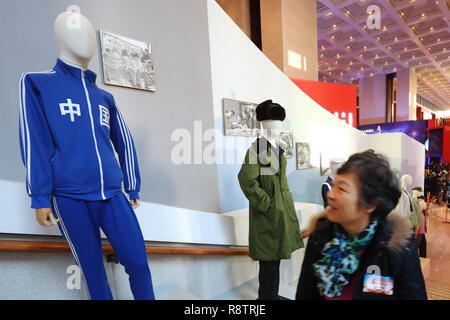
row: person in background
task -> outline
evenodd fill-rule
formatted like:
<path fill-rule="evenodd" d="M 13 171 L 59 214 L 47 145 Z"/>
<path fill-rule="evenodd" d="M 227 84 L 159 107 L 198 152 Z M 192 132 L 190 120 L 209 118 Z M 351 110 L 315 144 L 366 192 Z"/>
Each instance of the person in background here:
<path fill-rule="evenodd" d="M 381 155 L 371 152 L 353 154 L 339 169 L 333 186 L 328 195 L 328 204 L 324 212 L 310 225 L 310 231 L 296 294 L 298 300 L 320 299 L 333 300 L 366 300 L 427 299 L 424 281 L 413 233 L 408 218 L 395 215 L 388 215 L 395 207 L 401 194 L 399 183 L 391 169 L 388 161 Z"/>

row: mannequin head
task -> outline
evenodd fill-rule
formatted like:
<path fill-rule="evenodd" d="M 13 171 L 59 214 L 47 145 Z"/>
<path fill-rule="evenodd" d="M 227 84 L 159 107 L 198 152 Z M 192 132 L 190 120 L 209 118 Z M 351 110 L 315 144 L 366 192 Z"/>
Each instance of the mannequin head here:
<path fill-rule="evenodd" d="M 282 106 L 277 103 L 272 102 L 272 100 L 266 100 L 258 105 L 255 110 L 257 120 L 261 122 L 263 130 L 263 135 L 270 141 L 274 142 L 279 138 L 281 131 L 282 123 L 286 116 L 285 110 Z"/>
<path fill-rule="evenodd" d="M 418 190 L 413 190 L 413 198 L 417 198 L 416 199 L 423 194 Z"/>
<path fill-rule="evenodd" d="M 89 20 L 81 14 L 76 12 L 65 11 L 59 14 L 55 21 L 54 26 L 55 35 L 60 49 L 60 59 L 66 63 L 84 70 L 88 68 L 89 63 L 96 51 L 96 35 L 95 30 Z"/>
<path fill-rule="evenodd" d="M 416 187 L 412 189 L 413 194 L 413 198 L 416 198 L 417 200 L 418 197 L 423 195 L 422 188 L 420 187 Z"/>
<path fill-rule="evenodd" d="M 401 187 L 404 188 L 405 188 L 411 185 L 412 183 L 412 177 L 410 175 L 406 174 L 402 176 L 401 181 Z"/>
<path fill-rule="evenodd" d="M 279 138 L 281 132 L 282 122 L 283 121 L 277 120 L 265 120 L 261 122 L 263 130 L 263 135 L 270 140 L 275 141 Z"/>

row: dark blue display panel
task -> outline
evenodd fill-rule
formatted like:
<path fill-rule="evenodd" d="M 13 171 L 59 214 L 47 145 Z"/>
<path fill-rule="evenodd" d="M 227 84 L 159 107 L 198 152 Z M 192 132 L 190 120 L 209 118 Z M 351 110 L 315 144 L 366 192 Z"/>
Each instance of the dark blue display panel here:
<path fill-rule="evenodd" d="M 417 120 L 415 121 L 405 121 L 389 123 L 374 124 L 368 125 L 362 125 L 358 126 L 358 129 L 368 134 L 386 133 L 397 132 L 401 132 L 418 141 L 423 144 L 425 144 L 427 137 L 428 120 Z"/>
<path fill-rule="evenodd" d="M 429 147 L 428 151 L 431 156 L 442 156 L 443 148 L 443 129 L 434 129 L 429 131 Z"/>

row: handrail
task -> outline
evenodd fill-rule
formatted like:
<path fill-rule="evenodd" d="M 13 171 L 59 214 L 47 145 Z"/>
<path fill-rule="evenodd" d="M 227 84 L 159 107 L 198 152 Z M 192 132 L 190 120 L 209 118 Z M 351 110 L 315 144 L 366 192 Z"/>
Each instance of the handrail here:
<path fill-rule="evenodd" d="M 249 255 L 248 247 L 239 248 L 219 247 L 185 246 L 152 245 L 146 244 L 146 252 L 149 254 L 175 254 L 198 255 Z M 12 240 L 0 240 L 0 252 L 70 252 L 70 247 L 67 242 L 47 241 L 34 241 Z M 102 247 L 103 253 L 108 254 L 114 254 L 115 252 L 110 244 L 103 244 Z M 303 233 L 301 238 L 306 238 L 309 234 Z"/>
<path fill-rule="evenodd" d="M 179 254 L 202 255 L 248 255 L 248 248 L 243 248 L 197 247 L 166 246 L 156 245 L 146 245 L 146 250 L 148 254 Z M 10 240 L 0 240 L 0 252 L 27 252 L 31 251 L 36 252 L 63 252 L 65 251 L 70 252 L 70 247 L 68 243 L 64 242 L 34 241 Z M 106 254 L 114 254 L 115 252 L 110 244 L 102 244 L 102 251 Z"/>

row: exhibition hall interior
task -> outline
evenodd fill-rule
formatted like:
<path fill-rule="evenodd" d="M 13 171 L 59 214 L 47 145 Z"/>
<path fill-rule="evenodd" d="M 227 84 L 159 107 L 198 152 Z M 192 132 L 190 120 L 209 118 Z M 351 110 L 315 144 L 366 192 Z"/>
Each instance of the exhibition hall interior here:
<path fill-rule="evenodd" d="M 1 76 L 2 116 L 0 120 L 0 144 L 4 150 L 0 163 L 0 300 L 400 300 L 450 300 L 450 0 L 41 0 L 0 0 Z"/>

